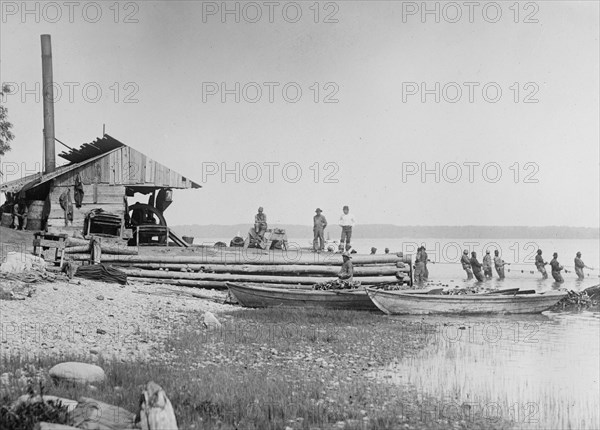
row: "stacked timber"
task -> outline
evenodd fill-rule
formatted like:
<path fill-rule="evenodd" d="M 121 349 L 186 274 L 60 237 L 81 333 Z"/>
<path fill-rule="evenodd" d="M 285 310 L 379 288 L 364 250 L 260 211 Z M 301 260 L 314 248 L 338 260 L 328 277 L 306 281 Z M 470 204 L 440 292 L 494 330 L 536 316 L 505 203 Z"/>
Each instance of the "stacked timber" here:
<path fill-rule="evenodd" d="M 332 281 L 336 279 L 343 261 L 341 254 L 325 253 L 299 253 L 289 256 L 285 253 L 276 253 L 254 254 L 242 251 L 225 251 L 211 255 L 148 255 L 102 254 L 102 262 L 118 266 L 130 279 L 154 283 L 161 283 L 202 288 L 226 288 L 226 282 L 249 282 L 271 287 L 311 289 L 314 284 Z M 399 254 L 378 255 L 354 255 L 352 259 L 354 270 L 354 279 L 363 285 L 411 283 L 411 271 L 410 256 Z M 70 257 L 76 260 L 90 258 L 85 255 L 74 253 Z"/>
<path fill-rule="evenodd" d="M 66 258 L 71 260 L 88 261 L 91 259 L 92 247 L 92 240 L 69 237 L 66 241 L 66 246 L 64 251 Z M 137 247 L 129 247 L 121 242 L 111 241 L 104 238 L 94 237 L 95 241 L 99 242 L 101 251 L 104 259 L 109 255 L 113 255 L 117 256 L 122 255 L 137 255 L 138 253 Z"/>

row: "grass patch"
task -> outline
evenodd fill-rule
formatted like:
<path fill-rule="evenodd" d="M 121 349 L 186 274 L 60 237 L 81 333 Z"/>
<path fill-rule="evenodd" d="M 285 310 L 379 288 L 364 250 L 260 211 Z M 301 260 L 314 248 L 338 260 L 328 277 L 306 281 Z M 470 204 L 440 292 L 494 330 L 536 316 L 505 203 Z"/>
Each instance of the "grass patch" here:
<path fill-rule="evenodd" d="M 102 360 L 98 363 L 107 372 L 107 381 L 93 390 L 88 387 L 52 386 L 52 394 L 73 399 L 87 396 L 137 412 L 140 388 L 151 379 L 165 389 L 175 409 L 180 428 L 225 429 L 284 429 L 330 428 L 342 420 L 346 429 L 390 429 L 505 428 L 506 424 L 476 419 L 466 420 L 461 416 L 449 416 L 433 411 L 437 400 L 422 397 L 411 388 L 386 383 L 376 377 L 376 370 L 381 366 L 412 356 L 432 340 L 427 325 L 418 320 L 413 321 L 390 318 L 380 314 L 364 312 L 277 308 L 273 309 L 243 310 L 218 315 L 223 325 L 221 329 L 208 331 L 202 328 L 202 315 L 188 314 L 186 324 L 172 328 L 164 349 L 175 352 L 176 358 L 170 363 L 125 363 L 120 361 Z M 28 364 L 14 359 L 2 361 L 3 371 L 13 372 Z M 59 361 L 43 359 L 34 364 L 39 368 L 48 369 Z"/>

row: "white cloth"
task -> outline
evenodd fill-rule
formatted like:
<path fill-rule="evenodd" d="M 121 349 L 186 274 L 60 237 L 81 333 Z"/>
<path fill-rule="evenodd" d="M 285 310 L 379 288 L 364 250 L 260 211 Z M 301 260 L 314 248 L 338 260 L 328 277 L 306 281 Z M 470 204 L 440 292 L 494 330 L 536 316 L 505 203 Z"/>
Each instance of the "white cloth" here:
<path fill-rule="evenodd" d="M 21 273 L 31 270 L 45 271 L 45 263 L 44 259 L 33 255 L 19 252 L 9 252 L 4 263 L 0 265 L 0 272 L 13 273 Z"/>
<path fill-rule="evenodd" d="M 355 219 L 353 215 L 349 213 L 350 214 L 343 214 L 340 216 L 339 223 L 340 226 L 349 226 L 353 227 L 356 223 Z"/>

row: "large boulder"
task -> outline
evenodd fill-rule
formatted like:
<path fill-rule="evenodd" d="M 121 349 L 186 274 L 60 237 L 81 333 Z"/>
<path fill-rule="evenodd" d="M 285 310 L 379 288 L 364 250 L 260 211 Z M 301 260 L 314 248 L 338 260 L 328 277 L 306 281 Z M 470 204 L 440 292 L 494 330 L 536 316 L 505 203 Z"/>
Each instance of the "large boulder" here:
<path fill-rule="evenodd" d="M 94 383 L 103 382 L 106 376 L 104 370 L 98 366 L 90 364 L 77 362 L 65 362 L 56 365 L 50 369 L 49 374 L 55 381 L 61 381 L 86 384 L 87 383 Z"/>

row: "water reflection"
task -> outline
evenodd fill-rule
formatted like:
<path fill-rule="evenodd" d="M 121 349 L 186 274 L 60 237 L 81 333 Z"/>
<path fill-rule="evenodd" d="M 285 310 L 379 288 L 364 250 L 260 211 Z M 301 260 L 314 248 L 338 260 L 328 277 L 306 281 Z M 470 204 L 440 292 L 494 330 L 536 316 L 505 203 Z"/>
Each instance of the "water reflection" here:
<path fill-rule="evenodd" d="M 600 313 L 585 312 L 580 314 L 555 313 L 527 316 L 471 317 L 427 317 L 423 320 L 434 326 L 428 346 L 419 356 L 388 368 L 379 375 L 386 381 L 410 383 L 424 394 L 431 395 L 447 405 L 455 405 L 451 410 L 482 416 L 492 420 L 500 418 L 513 421 L 516 428 L 536 429 L 583 428 L 600 429 L 599 407 L 600 401 L 599 375 Z"/>

